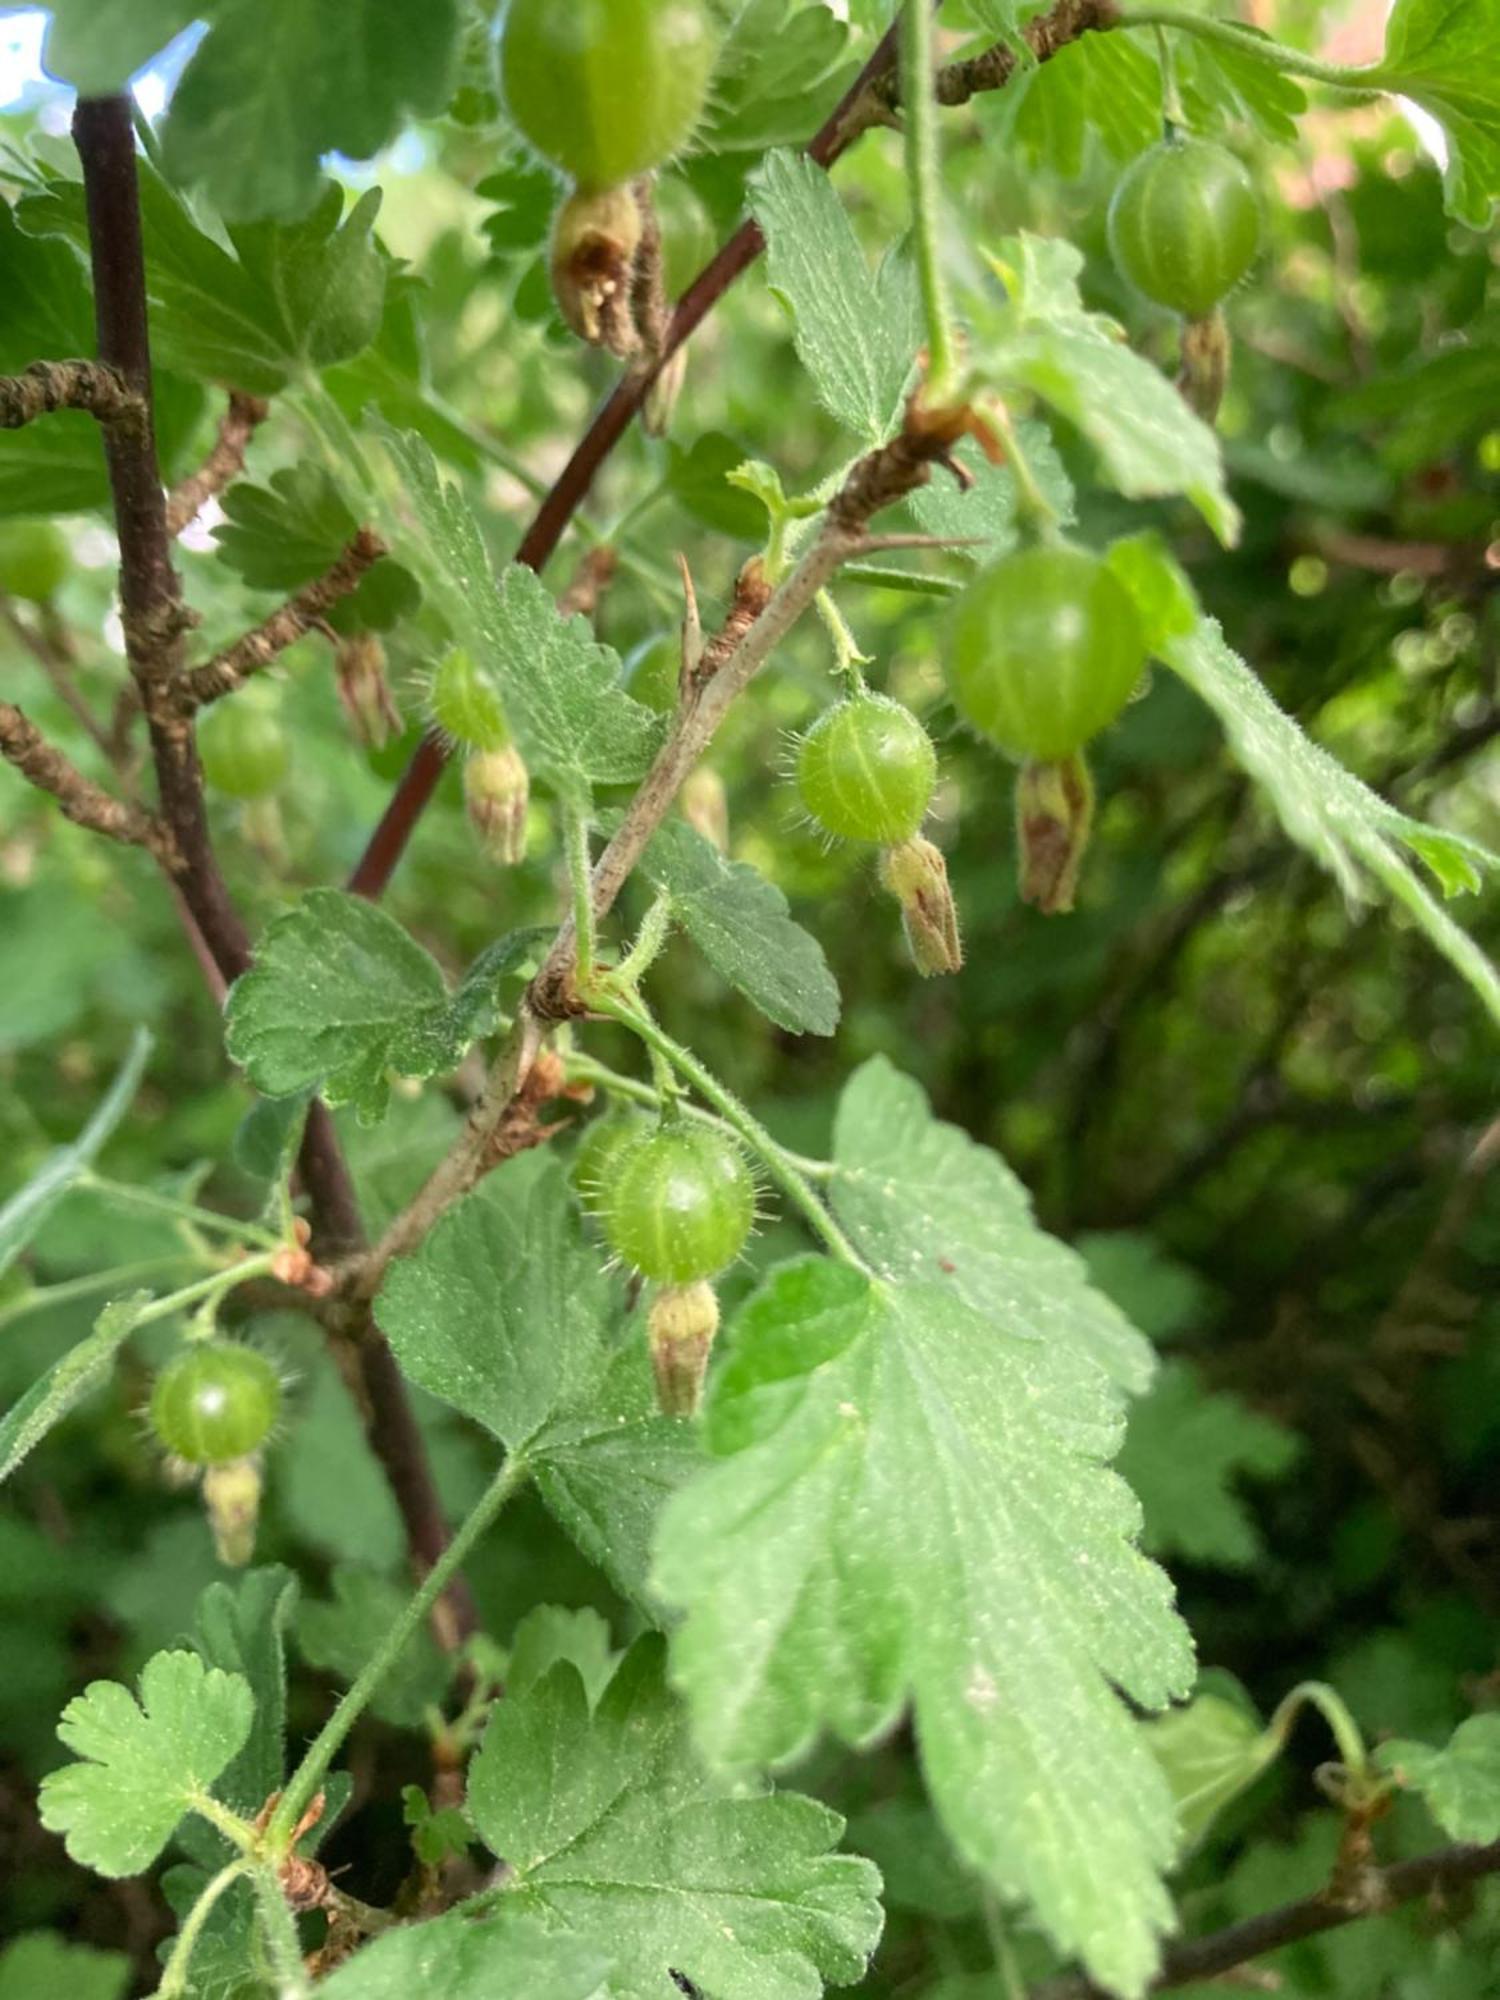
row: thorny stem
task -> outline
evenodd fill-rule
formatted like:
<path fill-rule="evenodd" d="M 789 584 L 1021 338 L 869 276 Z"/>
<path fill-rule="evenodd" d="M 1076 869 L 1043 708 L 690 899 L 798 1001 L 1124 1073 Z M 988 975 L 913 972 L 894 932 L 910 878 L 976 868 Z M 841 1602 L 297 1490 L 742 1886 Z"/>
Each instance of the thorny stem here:
<path fill-rule="evenodd" d="M 389 1629 L 304 1755 L 290 1779 L 267 1826 L 266 1845 L 271 1854 L 286 1853 L 300 1818 L 318 1791 L 338 1751 L 401 1652 L 471 1550 L 529 1476 L 529 1466 L 522 1456 L 510 1456 Z"/>
<path fill-rule="evenodd" d="M 868 1268 L 787 1152 L 735 1096 L 691 1052 L 664 1032 L 645 1011 L 613 997 L 595 996 L 595 1010 L 625 1025 L 675 1069 L 717 1110 L 722 1118 L 762 1159 L 768 1171 L 830 1251 L 842 1261 L 862 1271 Z"/>
<path fill-rule="evenodd" d="M 939 243 L 942 208 L 937 110 L 934 92 L 933 11 L 927 0 L 905 0 L 902 17 L 900 71 L 904 116 L 905 158 L 916 268 L 926 334 L 927 356 L 925 394 L 934 405 L 941 405 L 954 391 L 957 367 L 955 342 Z"/>

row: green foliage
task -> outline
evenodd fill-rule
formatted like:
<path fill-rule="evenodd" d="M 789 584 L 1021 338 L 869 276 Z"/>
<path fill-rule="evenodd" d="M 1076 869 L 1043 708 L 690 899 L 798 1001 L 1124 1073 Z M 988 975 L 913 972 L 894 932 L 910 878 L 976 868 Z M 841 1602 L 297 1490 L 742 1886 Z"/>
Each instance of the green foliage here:
<path fill-rule="evenodd" d="M 669 820 L 654 834 L 641 861 L 642 872 L 669 901 L 673 917 L 686 930 L 715 971 L 779 1026 L 793 1033 L 834 1034 L 839 1018 L 839 992 L 817 939 L 790 918 L 785 895 L 749 864 L 724 858 L 698 831 L 679 820 Z"/>
<path fill-rule="evenodd" d="M 107 1876 L 137 1875 L 155 1860 L 187 1812 L 199 1804 L 250 1738 L 254 1699 L 243 1677 L 206 1667 L 194 1652 L 168 1652 L 153 1656 L 141 1673 L 138 1699 L 116 1682 L 97 1681 L 65 1708 L 57 1733 L 80 1760 L 48 1775 L 42 1786 L 39 1807 L 43 1825 L 63 1835 L 73 1858 Z"/>
<path fill-rule="evenodd" d="M 638 2000 L 663 1992 L 662 1967 L 670 1966 L 705 1990 L 733 1992 L 754 2000 L 813 2000 L 824 1982 L 846 1984 L 859 1976 L 879 1936 L 878 1877 L 868 1861 L 829 1853 L 843 1828 L 836 1814 L 798 1794 L 739 1793 L 706 1777 L 691 1752 L 683 1715 L 664 1687 L 662 1642 L 638 1641 L 592 1706 L 579 1673 L 566 1661 L 496 1708 L 470 1771 L 468 1804 L 480 1836 L 510 1868 L 494 1921 L 501 1938 L 515 1919 L 534 1916 L 609 1956 L 608 1994 Z"/>
<path fill-rule="evenodd" d="M 1276 1735 L 1265 1729 L 1237 1689 L 1222 1691 L 1215 1683 L 1219 1677 L 1210 1676 L 1188 1702 L 1142 1724 L 1146 1740 L 1162 1768 L 1173 1794 L 1184 1855 L 1193 1851 L 1225 1808 L 1254 1782 L 1275 1759 L 1281 1746 Z"/>
<path fill-rule="evenodd" d="M 296 1643 L 304 1659 L 343 1680 L 353 1682 L 403 1607 L 410 1593 L 403 1584 L 351 1565 L 340 1565 L 332 1575 L 332 1597 L 325 1601 L 305 1601 L 296 1609 Z M 452 1671 L 429 1630 L 421 1629 L 410 1639 L 371 1697 L 371 1710 L 396 1726 L 416 1727 L 441 1700 Z"/>
<path fill-rule="evenodd" d="M 1151 1708 L 1184 1689 L 1192 1650 L 1171 1609 L 1167 1581 L 1133 1548 L 1134 1502 L 1102 1465 L 1119 1442 L 1115 1400 L 1101 1371 L 1074 1348 L 1017 1326 L 1003 1331 L 954 1290 L 907 1269 L 877 1281 L 820 1259 L 782 1267 L 739 1317 L 732 1362 L 714 1384 L 707 1439 L 717 1462 L 666 1510 L 656 1572 L 665 1597 L 687 1613 L 674 1644 L 674 1671 L 690 1699 L 702 1748 L 720 1766 L 767 1764 L 792 1756 L 826 1725 L 852 1744 L 870 1740 L 910 1698 L 927 1782 L 955 1846 L 1009 1896 L 1023 1895 L 1056 1941 L 1121 1992 L 1143 1989 L 1169 1908 L 1157 1875 L 1173 1849 L 1171 1803 L 1110 1682 Z"/>
<path fill-rule="evenodd" d="M 1493 0 L 1476 0 L 1462 8 L 1443 4 L 1441 0 L 1399 0 L 1388 19 L 1384 56 L 1375 74 L 1383 86 L 1407 95 L 1441 121 L 1449 141 L 1450 156 L 1445 173 L 1445 194 L 1452 213 L 1475 228 L 1485 228 L 1500 193 L 1500 9 Z"/>
<path fill-rule="evenodd" d="M 0 1480 L 7 1479 L 51 1429 L 108 1377 L 118 1351 L 137 1326 L 151 1295 L 143 1292 L 112 1301 L 102 1309 L 89 1335 L 55 1361 L 0 1418 Z"/>
<path fill-rule="evenodd" d="M 38 1931 L 14 1938 L 0 1953 L 0 2000 L 36 2000 L 40 1994 L 65 1991 L 76 2000 L 123 2000 L 130 1976 L 130 1962 L 123 1953 L 101 1951 L 85 1944 L 70 1942 L 51 1932 Z"/>
<path fill-rule="evenodd" d="M 1462 1722 L 1442 1750 L 1407 1740 L 1393 1740 L 1378 1746 L 1377 1761 L 1400 1785 L 1420 1794 L 1437 1824 L 1455 1841 L 1484 1844 L 1500 1838 L 1500 1717 L 1482 1713 Z"/>
<path fill-rule="evenodd" d="M 244 481 L 232 489 L 222 505 L 227 520 L 215 532 L 225 563 L 254 588 L 292 591 L 330 569 L 360 524 L 331 473 L 323 466 L 304 463 L 277 471 L 265 489 Z M 420 596 L 414 577 L 401 565 L 383 557 L 366 572 L 355 591 L 332 609 L 330 620 L 341 631 L 357 626 L 385 630 L 413 612 Z"/>

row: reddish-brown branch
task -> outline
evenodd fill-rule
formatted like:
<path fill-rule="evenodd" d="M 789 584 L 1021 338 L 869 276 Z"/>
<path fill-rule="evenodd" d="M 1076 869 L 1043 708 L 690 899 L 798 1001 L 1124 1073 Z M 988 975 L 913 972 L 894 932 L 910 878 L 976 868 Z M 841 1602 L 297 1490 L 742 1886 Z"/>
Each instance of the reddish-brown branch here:
<path fill-rule="evenodd" d="M 270 413 L 266 400 L 234 390 L 230 395 L 228 408 L 220 423 L 217 439 L 201 467 L 172 490 L 166 502 L 167 531 L 174 539 L 189 525 L 209 499 L 219 495 L 243 470 L 247 449 L 254 432 Z"/>
<path fill-rule="evenodd" d="M 258 626 L 207 662 L 188 671 L 181 684 L 188 707 L 195 709 L 234 691 L 307 632 L 315 628 L 335 604 L 355 590 L 367 570 L 387 552 L 387 543 L 371 528 L 361 527 L 326 573 L 302 588 Z"/>
<path fill-rule="evenodd" d="M 227 982 L 250 965 L 249 938 L 228 894 L 210 843 L 192 721 L 182 702 L 183 636 L 188 625 L 175 572 L 151 419 L 151 370 L 134 134 L 130 100 L 119 95 L 78 101 L 73 132 L 83 168 L 100 358 L 127 386 L 140 415 L 103 426 L 120 552 L 120 590 L 128 658 L 149 728 L 163 823 L 172 843 L 167 872 L 219 974 Z M 367 1426 L 401 1509 L 414 1561 L 425 1569 L 447 1543 L 446 1520 L 403 1383 L 381 1334 L 372 1326 L 358 1352 Z M 315 1252 L 320 1262 L 334 1262 L 364 1241 L 354 1188 L 326 1111 L 314 1105 L 298 1163 L 313 1211 Z M 444 1636 L 455 1637 L 472 1627 L 472 1605 L 465 1591 L 449 1587 Z"/>
<path fill-rule="evenodd" d="M 52 746 L 18 707 L 0 700 L 0 755 L 38 788 L 56 799 L 66 819 L 121 843 L 143 846 L 171 867 L 170 842 L 161 826 L 139 807 L 114 798 L 76 769 L 63 753 Z"/>
<path fill-rule="evenodd" d="M 1486 1846 L 1454 1846 L 1383 1868 L 1366 1870 L 1359 1878 L 1356 1893 L 1340 1897 L 1326 1890 L 1209 1934 L 1169 1946 L 1149 1991 L 1157 1992 L 1214 1978 L 1269 1952 L 1425 1896 L 1439 1897 L 1500 1871 L 1500 1841 Z M 1081 1976 L 1066 1976 L 1032 1989 L 1031 2000 L 1107 2000 L 1103 1990 Z"/>

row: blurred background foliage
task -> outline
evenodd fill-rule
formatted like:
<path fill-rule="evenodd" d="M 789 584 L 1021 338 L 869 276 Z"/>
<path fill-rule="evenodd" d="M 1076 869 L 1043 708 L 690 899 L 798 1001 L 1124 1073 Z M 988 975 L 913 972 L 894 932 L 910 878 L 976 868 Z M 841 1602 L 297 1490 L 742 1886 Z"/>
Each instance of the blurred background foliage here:
<path fill-rule="evenodd" d="M 1125 1460 L 1207 1665 L 1230 1669 L 1263 1712 L 1306 1674 L 1331 1680 L 1369 1733 L 1436 1737 L 1500 1696 L 1500 1106 L 1492 1024 L 1399 917 L 1360 912 L 1283 839 L 1187 688 L 1161 675 L 1097 747 L 1101 818 L 1076 915 L 1043 919 L 1016 899 L 1009 770 L 958 728 L 943 693 L 941 601 L 857 584 L 840 594 L 875 681 L 914 706 L 938 740 L 944 768 L 934 834 L 947 851 L 970 961 L 958 979 L 916 980 L 864 852 L 826 848 L 800 820 L 785 773 L 787 741 L 831 696 L 827 639 L 807 620 L 714 746 L 737 852 L 775 879 L 824 946 L 846 999 L 831 1042 L 779 1035 L 678 941 L 652 982 L 663 1019 L 798 1148 L 824 1145 L 840 1080 L 875 1051 L 918 1074 L 941 1114 L 1002 1151 L 1167 1359 L 1133 1419 Z M 1500 305 L 1494 240 L 1444 218 L 1438 169 L 1397 109 L 1382 103 L 1229 122 L 1267 191 L 1268 249 L 1230 308 L 1236 363 L 1221 428 L 1245 535 L 1227 554 L 1180 507 L 1132 508 L 1091 486 L 1087 458 L 1060 434 L 1089 541 L 1156 521 L 1230 638 L 1312 736 L 1402 807 L 1500 847 Z M 140 1020 L 158 1036 L 145 1089 L 102 1163 L 113 1176 L 243 1209 L 258 1193 L 231 1154 L 248 1095 L 224 1062 L 215 1010 L 151 866 L 63 823 L 47 800 L 0 778 L 0 1197 L 82 1123 Z M 93 1675 L 126 1674 L 185 1630 L 216 1565 L 195 1498 L 165 1486 L 137 1416 L 152 1343 L 142 1339 L 114 1381 L 38 1450 L 0 1513 L 0 1922 L 123 1954 L 145 1981 L 165 1916 L 147 1885 L 86 1879 L 29 1811 L 61 1703 Z M 477 32 L 450 112 L 379 162 L 380 238 L 396 262 L 377 343 L 326 377 L 347 416 L 371 402 L 419 427 L 478 496 L 500 562 L 613 374 L 552 320 L 539 258 L 553 190 L 508 144 Z M 763 523 L 721 475 L 747 455 L 772 461 L 790 492 L 819 481 L 844 449 L 801 385 L 782 311 L 753 271 L 696 337 L 670 440 L 627 439 L 585 510 L 626 557 L 598 624 L 626 658 L 675 626 L 674 552 L 687 553 L 711 620 Z M 422 610 L 384 635 L 404 733 L 373 753 L 350 735 L 322 637 L 288 652 L 273 678 L 293 761 L 273 804 L 212 803 L 220 854 L 254 931 L 297 890 L 347 874 L 415 741 L 438 641 Z M 1103 216 L 1119 160 L 1153 137 L 1153 78 L 1142 115 L 1122 84 L 1105 129 L 1074 119 L 1057 74 L 1047 72 L 944 123 L 952 231 L 976 246 L 1019 228 L 1068 235 L 1087 252 L 1086 295 L 1170 366 L 1173 328 L 1124 292 L 1104 252 Z M 971 2000 L 998 1992 L 995 1953 L 1031 1963 L 944 1851 L 902 1737 L 868 1760 L 822 1757 L 803 1778 L 852 1815 L 852 1839 L 887 1869 L 892 1920 L 868 1993 Z M 340 1378 L 304 1322 L 260 1325 L 297 1377 L 292 1418 L 271 1457 L 260 1556 L 296 1567 L 309 1605 L 401 1575 L 400 1528 Z M 724 81 L 705 151 L 672 177 L 666 203 L 680 280 L 738 214 L 744 175 L 766 144 L 806 136 L 868 41 L 812 0 L 755 0 L 760 30 Z M 0 1405 L 82 1333 L 107 1291 L 165 1280 L 185 1256 L 177 1226 L 74 1195 L 0 1291 Z M 528 861 L 503 873 L 479 854 L 450 768 L 386 902 L 450 970 L 501 932 L 558 911 L 558 834 L 545 798 L 532 802 Z M 1204 1927 L 1317 1887 L 1338 1831 L 1310 1779 L 1329 1747 L 1306 1722 L 1291 1757 L 1232 1810 L 1184 1877 L 1188 1923 Z M 1286 1994 L 1459 2000 L 1493 1991 L 1500 1912 L 1491 1888 L 1457 1942 L 1420 1908 L 1285 1951 L 1272 1961 Z M 427 1780 L 418 1691 L 355 1738 L 355 1809 L 327 1848 L 379 1901 L 408 1867 L 398 1785 Z M 529 1501 L 473 1565 L 488 1630 L 500 1641 L 535 1600 L 600 1607 L 625 1637 L 626 1611 Z M 99 516 L 64 515 L 72 565 L 47 609 L 0 608 L 69 635 L 77 690 L 106 715 L 123 675 L 108 535 Z M 391 1214 L 454 1132 L 468 1078 L 399 1096 L 386 1126 L 346 1132 L 371 1226 Z M 838 171 L 838 185 L 872 253 L 904 227 L 899 143 L 877 132 Z M 181 563 L 205 651 L 269 609 L 196 528 Z M 125 1966 L 33 1940 L 0 1958 L 0 1996 L 121 1991 Z M 103 765 L 35 658 L 0 617 L 0 676 L 90 771 Z M 475 1438 L 437 1409 L 423 1412 L 450 1504 L 472 1499 L 485 1461 Z M 41 87 L 4 117 L 5 138 L 64 165 L 57 93 Z M 257 485 L 307 452 L 293 397 L 251 449 Z M 338 1660 L 303 1609 L 303 1720 Z M 1403 1805 L 1381 1842 L 1391 1855 L 1433 1843 L 1420 1809 Z M 185 464 L 210 442 L 217 397 L 188 398 Z M 1329 23 L 1299 0 L 1273 25 L 1312 46 Z M 1463 911 L 1480 944 L 1500 956 L 1500 903 Z M 754 1246 L 758 1268 L 797 1242 L 774 1220 Z M 560 589 L 588 541 L 572 537 L 548 577 Z M 631 1052 L 591 1028 L 589 1049 L 628 1065 Z"/>

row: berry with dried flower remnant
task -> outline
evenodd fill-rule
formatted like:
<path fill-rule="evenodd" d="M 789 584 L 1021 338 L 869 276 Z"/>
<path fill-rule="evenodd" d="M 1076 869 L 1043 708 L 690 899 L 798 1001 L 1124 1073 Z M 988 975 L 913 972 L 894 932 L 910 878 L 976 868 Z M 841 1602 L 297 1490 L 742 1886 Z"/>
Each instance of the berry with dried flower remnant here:
<path fill-rule="evenodd" d="M 837 837 L 888 844 L 914 837 L 927 812 L 936 778 L 936 751 L 921 724 L 902 704 L 886 696 L 863 691 L 825 710 L 803 738 L 797 752 L 796 775 L 803 803 L 815 822 Z"/>
<path fill-rule="evenodd" d="M 1261 229 L 1260 207 L 1250 173 L 1232 153 L 1212 142 L 1177 134 L 1157 144 L 1130 164 L 1117 185 L 1107 216 L 1110 250 L 1121 274 L 1148 299 L 1193 319 L 1206 318 L 1248 271 L 1259 249 Z"/>
<path fill-rule="evenodd" d="M 149 1404 L 149 1422 L 159 1442 L 175 1457 L 196 1466 L 221 1466 L 258 1452 L 274 1428 L 282 1405 L 282 1382 L 272 1362 L 257 1349 L 238 1343 L 213 1340 L 196 1342 L 184 1348 L 157 1374 Z"/>
<path fill-rule="evenodd" d="M 664 1285 L 681 1286 L 716 1275 L 737 1258 L 748 1239 L 755 1217 L 756 1189 L 749 1165 L 736 1142 L 714 1127 L 677 1117 L 667 1118 L 621 1150 L 612 1161 L 599 1189 L 598 1214 L 608 1244 L 621 1261 L 647 1278 Z"/>

